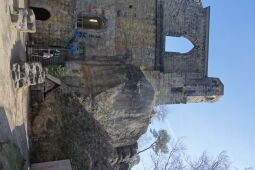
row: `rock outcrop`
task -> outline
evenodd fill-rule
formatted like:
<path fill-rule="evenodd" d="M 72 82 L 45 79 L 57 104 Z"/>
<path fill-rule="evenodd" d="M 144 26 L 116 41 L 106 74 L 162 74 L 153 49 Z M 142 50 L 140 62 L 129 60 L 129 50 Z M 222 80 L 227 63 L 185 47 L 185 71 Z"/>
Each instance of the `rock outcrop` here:
<path fill-rule="evenodd" d="M 70 159 L 74 169 L 96 169 L 100 170 L 109 169 L 119 169 L 129 162 L 132 157 L 137 153 L 137 140 L 146 130 L 150 120 L 154 99 L 154 91 L 152 87 L 139 69 L 131 65 L 99 66 L 93 66 L 81 65 L 73 70 L 69 66 L 69 76 L 64 77 L 63 80 L 67 86 L 58 89 L 50 93 L 45 99 L 38 112 L 35 112 L 32 117 L 33 120 L 32 125 L 33 135 L 32 144 L 32 162 L 39 162 Z M 70 74 L 77 74 L 76 77 Z M 77 68 L 82 69 L 77 72 Z"/>

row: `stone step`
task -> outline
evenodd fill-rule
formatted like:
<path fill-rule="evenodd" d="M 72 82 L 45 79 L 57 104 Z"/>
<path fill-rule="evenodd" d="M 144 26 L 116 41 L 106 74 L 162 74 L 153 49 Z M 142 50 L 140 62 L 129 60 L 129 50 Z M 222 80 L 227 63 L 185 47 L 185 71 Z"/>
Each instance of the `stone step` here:
<path fill-rule="evenodd" d="M 34 62 L 32 63 L 16 63 L 12 65 L 12 77 L 16 88 L 20 88 L 27 87 L 33 85 L 44 83 L 45 79 L 45 74 L 43 70 L 42 65 L 39 63 Z"/>
<path fill-rule="evenodd" d="M 42 163 L 36 163 L 31 165 L 31 170 L 72 170 L 72 169 L 71 165 L 70 160 L 63 160 L 59 161 L 48 162 Z"/>

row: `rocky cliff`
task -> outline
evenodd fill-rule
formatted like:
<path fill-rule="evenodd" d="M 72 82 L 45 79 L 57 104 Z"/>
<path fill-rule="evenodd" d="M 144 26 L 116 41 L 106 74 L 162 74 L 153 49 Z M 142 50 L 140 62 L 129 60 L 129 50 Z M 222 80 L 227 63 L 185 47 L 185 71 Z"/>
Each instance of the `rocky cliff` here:
<path fill-rule="evenodd" d="M 114 168 L 119 170 L 123 164 L 128 162 L 137 152 L 137 140 L 146 130 L 152 115 L 152 110 L 154 103 L 154 91 L 151 85 L 145 78 L 142 72 L 137 68 L 131 65 L 109 65 L 105 66 L 89 65 L 78 63 L 69 63 L 69 75 L 63 78 L 64 86 L 52 92 L 48 95 L 38 111 L 33 113 L 32 123 L 33 137 L 32 141 L 33 145 L 32 158 L 34 162 L 39 162 L 66 159 L 71 159 L 73 168 L 78 170 L 83 169 L 97 169 L 101 170 Z"/>

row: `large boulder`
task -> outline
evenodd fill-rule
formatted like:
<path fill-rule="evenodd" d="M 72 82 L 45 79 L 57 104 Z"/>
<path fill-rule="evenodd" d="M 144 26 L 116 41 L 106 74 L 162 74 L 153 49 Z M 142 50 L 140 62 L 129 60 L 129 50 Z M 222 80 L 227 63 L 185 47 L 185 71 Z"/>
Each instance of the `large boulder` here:
<path fill-rule="evenodd" d="M 62 79 L 68 86 L 63 86 L 47 95 L 45 100 L 38 111 L 33 113 L 32 118 L 32 150 L 32 162 L 40 162 L 70 159 L 74 169 L 97 169 L 101 170 L 108 169 L 119 169 L 128 162 L 137 153 L 137 140 L 146 130 L 150 120 L 151 112 L 154 102 L 154 92 L 152 87 L 145 78 L 141 71 L 135 67 L 129 65 L 115 66 L 114 72 L 110 70 L 111 67 L 106 68 L 90 67 L 90 78 L 81 74 L 83 76 L 77 76 L 77 80 L 69 81 L 68 76 Z M 92 74 L 100 70 L 104 70 L 105 77 Z M 79 81 L 85 85 L 77 87 L 75 81 Z M 104 84 L 103 88 L 100 83 Z M 91 82 L 87 82 L 88 78 Z M 89 86 L 93 83 L 93 87 Z M 107 81 L 102 82 L 102 79 Z"/>

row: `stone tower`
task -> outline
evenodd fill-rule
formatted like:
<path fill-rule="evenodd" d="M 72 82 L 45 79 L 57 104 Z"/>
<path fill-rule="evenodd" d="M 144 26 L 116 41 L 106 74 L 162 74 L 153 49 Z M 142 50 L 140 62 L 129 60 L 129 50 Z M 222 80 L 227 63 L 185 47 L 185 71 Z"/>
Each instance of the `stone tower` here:
<path fill-rule="evenodd" d="M 160 92 L 158 103 L 164 104 L 165 103 L 174 104 L 196 102 L 216 102 L 223 94 L 223 85 L 219 79 L 215 78 L 208 78 L 208 59 L 209 39 L 210 7 L 203 8 L 200 0 L 188 0 L 184 1 L 172 0 L 171 1 L 165 0 L 161 0 L 157 1 L 156 20 L 157 25 L 156 48 L 156 53 L 155 57 L 156 69 L 160 72 L 148 73 L 148 75 L 153 81 L 154 87 Z M 165 40 L 166 36 L 183 37 L 191 41 L 194 46 L 192 50 L 184 54 L 165 51 Z"/>

